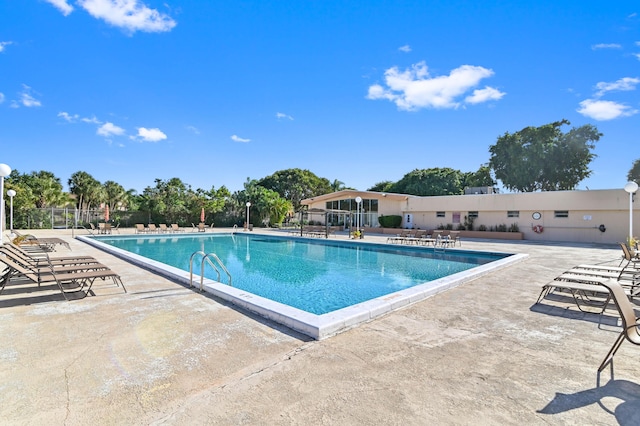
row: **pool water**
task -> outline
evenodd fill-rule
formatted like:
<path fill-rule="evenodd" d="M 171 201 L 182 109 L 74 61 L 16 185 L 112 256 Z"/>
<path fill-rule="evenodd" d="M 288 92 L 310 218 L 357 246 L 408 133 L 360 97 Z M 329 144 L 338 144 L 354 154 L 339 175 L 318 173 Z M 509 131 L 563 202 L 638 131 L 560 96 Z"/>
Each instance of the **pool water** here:
<path fill-rule="evenodd" d="M 319 240 L 244 234 L 210 234 L 206 235 L 123 237 L 98 237 L 98 241 L 189 272 L 189 260 L 194 252 L 215 253 L 222 261 L 232 276 L 232 286 L 277 302 L 314 314 L 321 315 L 473 268 L 509 256 L 503 253 L 489 253 L 454 250 L 438 252 L 431 249 L 356 243 L 345 241 Z M 205 277 L 217 281 L 218 274 L 205 262 Z M 201 256 L 197 256 L 193 268 L 194 274 L 200 274 Z M 223 272 L 220 281 L 228 285 L 228 279 Z"/>

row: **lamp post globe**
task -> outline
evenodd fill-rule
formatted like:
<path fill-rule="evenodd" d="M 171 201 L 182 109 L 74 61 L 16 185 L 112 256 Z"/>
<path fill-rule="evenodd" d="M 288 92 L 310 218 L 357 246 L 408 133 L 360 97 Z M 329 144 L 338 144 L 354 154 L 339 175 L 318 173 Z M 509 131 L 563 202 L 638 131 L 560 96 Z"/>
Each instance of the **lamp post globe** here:
<path fill-rule="evenodd" d="M 4 177 L 9 176 L 12 170 L 8 164 L 0 163 L 0 245 L 3 244 L 3 231 L 5 226 L 4 211 Z"/>

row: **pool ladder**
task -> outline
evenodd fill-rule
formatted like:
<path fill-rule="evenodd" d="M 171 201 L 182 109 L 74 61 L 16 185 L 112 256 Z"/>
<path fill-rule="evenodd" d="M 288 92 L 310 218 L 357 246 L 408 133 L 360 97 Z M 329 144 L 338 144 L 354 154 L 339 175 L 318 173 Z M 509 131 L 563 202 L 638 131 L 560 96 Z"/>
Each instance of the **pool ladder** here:
<path fill-rule="evenodd" d="M 204 269 L 205 265 L 205 261 L 216 271 L 217 275 L 217 281 L 220 282 L 221 277 L 220 268 L 224 271 L 228 277 L 228 285 L 232 286 L 232 279 L 231 275 L 223 263 L 215 253 L 205 253 L 202 251 L 197 251 L 192 254 L 190 258 L 189 264 L 190 274 L 190 284 L 193 288 L 193 264 L 194 258 L 198 255 L 202 255 L 201 263 L 200 280 L 200 291 L 203 291 Z"/>

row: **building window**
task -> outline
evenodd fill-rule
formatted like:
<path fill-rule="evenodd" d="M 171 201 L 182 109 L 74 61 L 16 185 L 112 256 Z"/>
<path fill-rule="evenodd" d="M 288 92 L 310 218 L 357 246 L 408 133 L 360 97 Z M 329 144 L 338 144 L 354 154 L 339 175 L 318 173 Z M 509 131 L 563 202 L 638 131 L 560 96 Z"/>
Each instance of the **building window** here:
<path fill-rule="evenodd" d="M 439 217 L 444 218 L 445 216 L 445 212 L 443 211 L 437 211 L 436 213 L 436 217 Z"/>
<path fill-rule="evenodd" d="M 478 211 L 469 211 L 468 213 L 468 217 L 469 219 L 473 218 L 474 219 L 478 218 Z"/>
<path fill-rule="evenodd" d="M 567 211 L 555 211 L 554 213 L 554 217 L 557 218 L 568 218 L 569 216 L 569 212 Z"/>
<path fill-rule="evenodd" d="M 519 218 L 519 211 L 508 211 L 507 213 L 507 217 L 510 218 Z"/>

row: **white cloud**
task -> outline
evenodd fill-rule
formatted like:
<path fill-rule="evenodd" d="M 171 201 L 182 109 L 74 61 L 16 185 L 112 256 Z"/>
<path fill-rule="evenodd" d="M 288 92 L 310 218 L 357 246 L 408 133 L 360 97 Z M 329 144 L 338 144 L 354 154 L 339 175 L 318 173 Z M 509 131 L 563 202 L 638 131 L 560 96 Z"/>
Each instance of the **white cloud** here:
<path fill-rule="evenodd" d="M 83 117 L 85 118 L 81 118 L 81 121 L 85 123 L 94 124 L 101 124 L 103 123 L 99 120 L 94 116 L 90 118 Z"/>
<path fill-rule="evenodd" d="M 197 135 L 201 134 L 200 133 L 199 129 L 195 128 L 197 127 L 192 126 L 188 125 L 190 126 L 186 126 L 186 129 L 192 132 Z"/>
<path fill-rule="evenodd" d="M 148 142 L 156 142 L 167 139 L 167 136 L 160 129 L 156 128 L 148 129 L 141 126 L 138 130 L 138 137 L 142 139 L 143 141 Z"/>
<path fill-rule="evenodd" d="M 639 61 L 640 59 L 640 53 L 635 53 L 633 54 Z"/>
<path fill-rule="evenodd" d="M 11 41 L 7 41 L 5 42 L 0 42 L 0 52 L 2 52 L 4 51 L 6 46 L 11 45 L 12 43 Z"/>
<path fill-rule="evenodd" d="M 600 82 L 595 85 L 597 91 L 595 96 L 599 97 L 603 95 L 607 92 L 614 91 L 628 91 L 635 90 L 636 85 L 640 83 L 640 79 L 638 78 L 625 77 L 614 82 Z"/>
<path fill-rule="evenodd" d="M 66 112 L 59 112 L 58 115 L 58 117 L 60 117 L 64 119 L 66 121 L 71 123 L 76 122 L 79 118 L 79 116 L 77 114 L 71 115 Z"/>
<path fill-rule="evenodd" d="M 493 75 L 494 71 L 479 66 L 463 65 L 451 71 L 449 75 L 432 77 L 429 74 L 427 64 L 423 61 L 401 72 L 396 66 L 385 71 L 385 80 L 386 88 L 379 84 L 375 84 L 369 87 L 367 98 L 372 100 L 383 99 L 392 101 L 402 110 L 417 110 L 423 108 L 456 108 L 460 106 L 459 97 L 479 83 L 483 79 Z M 492 93 L 481 91 L 478 97 L 471 96 L 467 99 L 479 101 L 480 96 L 485 95 L 485 101 L 492 99 L 500 99 L 504 94 L 496 90 Z M 486 97 L 489 93 L 492 97 Z"/>
<path fill-rule="evenodd" d="M 476 104 L 492 100 L 498 100 L 502 98 L 506 93 L 500 91 L 494 88 L 488 86 L 483 89 L 477 89 L 473 91 L 473 94 L 465 98 L 465 102 L 472 104 Z"/>
<path fill-rule="evenodd" d="M 58 9 L 64 16 L 68 16 L 74 9 L 66 0 L 44 0 L 49 3 Z"/>
<path fill-rule="evenodd" d="M 632 110 L 629 106 L 612 101 L 588 99 L 579 103 L 581 108 L 576 111 L 583 115 L 599 121 L 605 121 L 615 119 L 617 118 L 630 116 L 638 113 L 638 110 Z"/>
<path fill-rule="evenodd" d="M 591 46 L 592 50 L 607 49 L 620 49 L 623 47 L 619 44 L 615 43 L 600 43 Z"/>
<path fill-rule="evenodd" d="M 106 137 L 123 135 L 126 131 L 124 129 L 117 126 L 110 122 L 107 122 L 98 128 L 97 133 L 98 135 Z"/>
<path fill-rule="evenodd" d="M 5 98 L 5 96 L 1 91 L 0 93 L 0 104 L 4 102 Z"/>
<path fill-rule="evenodd" d="M 138 0 L 78 0 L 77 4 L 83 8 L 95 18 L 103 20 L 111 25 L 125 29 L 132 32 L 138 31 L 151 32 L 162 32 L 169 31 L 177 24 L 172 18 L 165 14 L 159 12 L 155 9 L 151 9 Z"/>
<path fill-rule="evenodd" d="M 276 114 L 276 118 L 280 120 L 281 119 L 286 119 L 294 121 L 292 120 L 294 120 L 292 116 L 285 114 L 286 113 L 277 112 Z"/>
<path fill-rule="evenodd" d="M 247 143 L 251 141 L 250 139 L 240 138 L 240 137 L 236 135 L 232 135 L 230 139 L 236 142 L 238 142 Z"/>
<path fill-rule="evenodd" d="M 397 49 L 403 52 L 407 53 L 411 52 L 412 49 L 411 48 L 409 45 L 404 45 L 400 47 Z"/>
<path fill-rule="evenodd" d="M 43 104 L 32 95 L 32 91 L 31 87 L 23 84 L 23 92 L 19 93 L 20 97 L 19 103 L 26 107 L 39 107 Z M 15 106 L 18 107 L 19 105 Z"/>

